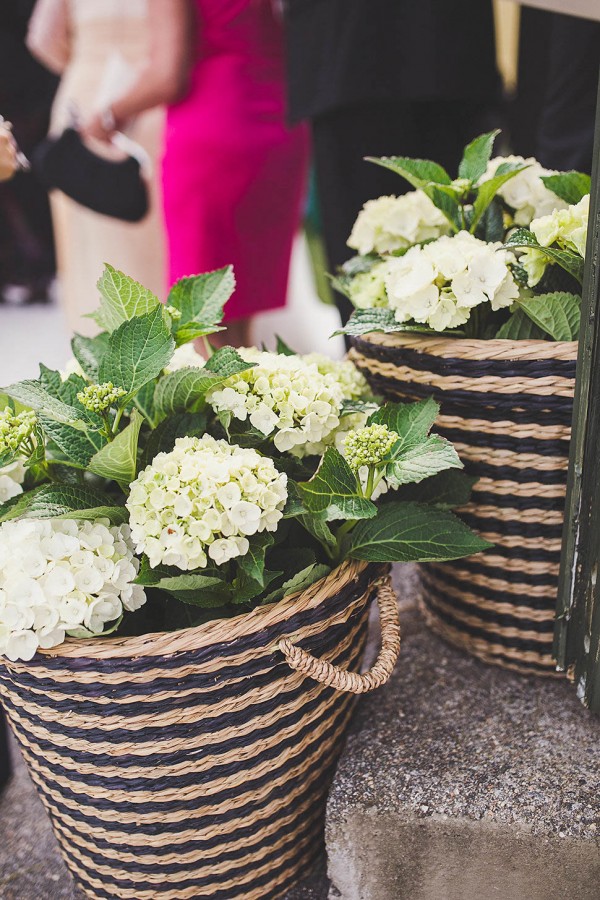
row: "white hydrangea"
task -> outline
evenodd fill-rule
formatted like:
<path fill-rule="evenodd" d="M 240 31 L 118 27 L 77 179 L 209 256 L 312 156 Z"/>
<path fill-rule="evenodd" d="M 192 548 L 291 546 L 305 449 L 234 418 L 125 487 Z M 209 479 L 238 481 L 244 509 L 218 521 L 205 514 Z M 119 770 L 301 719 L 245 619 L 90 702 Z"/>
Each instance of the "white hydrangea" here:
<path fill-rule="evenodd" d="M 23 492 L 22 486 L 25 476 L 25 468 L 23 462 L 19 460 L 10 465 L 0 468 L 0 505 L 17 496 Z"/>
<path fill-rule="evenodd" d="M 244 348 L 238 351 L 246 361 L 255 363 L 254 367 L 233 376 L 207 393 L 207 401 L 216 412 L 228 412 L 241 421 L 249 420 L 251 425 L 266 436 L 271 435 L 277 449 L 299 457 L 322 453 L 326 446 L 325 442 L 339 425 L 341 408 L 344 398 L 344 390 L 335 374 L 320 372 L 316 364 L 298 357 L 261 351 L 251 348 Z"/>
<path fill-rule="evenodd" d="M 353 362 L 347 359 L 335 360 L 321 353 L 314 352 L 301 357 L 305 362 L 316 365 L 321 375 L 332 375 L 341 386 L 344 400 L 351 400 L 372 399 L 372 394 L 366 379 Z"/>
<path fill-rule="evenodd" d="M 143 588 L 133 584 L 140 564 L 133 556 L 129 526 L 110 527 L 107 521 L 34 520 L 25 519 L 4 522 L 0 527 L 0 653 L 12 660 L 30 660 L 39 648 L 47 649 L 62 644 L 66 634 L 101 634 L 107 625 L 120 617 L 124 610 L 132 611 L 140 607 L 146 600 Z"/>
<path fill-rule="evenodd" d="M 165 370 L 168 373 L 176 371 L 184 368 L 197 367 L 203 368 L 206 361 L 204 357 L 196 351 L 193 343 L 186 343 L 176 349 L 168 366 Z"/>
<path fill-rule="evenodd" d="M 510 179 L 499 189 L 498 194 L 514 211 L 514 224 L 522 226 L 529 226 L 533 219 L 542 216 L 549 214 L 556 209 L 565 209 L 568 204 L 562 200 L 547 187 L 542 180 L 542 176 L 559 174 L 555 171 L 544 168 L 535 158 L 525 158 L 521 156 L 510 155 L 502 157 L 496 157 L 489 161 L 485 175 L 481 178 L 481 182 L 488 180 L 494 176 L 499 165 L 503 163 L 514 163 L 528 165 L 525 169 Z"/>
<path fill-rule="evenodd" d="M 387 260 L 375 264 L 369 271 L 356 274 L 349 283 L 349 298 L 356 309 L 367 309 L 383 307 L 388 307 L 385 280 L 388 268 Z"/>
<path fill-rule="evenodd" d="M 206 567 L 209 559 L 218 565 L 249 552 L 249 537 L 259 532 L 276 530 L 287 498 L 287 476 L 277 471 L 272 460 L 251 449 L 245 449 L 205 435 L 201 438 L 185 437 L 177 440 L 173 451 L 159 454 L 132 484 L 127 506 L 129 510 L 133 538 L 137 551 L 146 553 L 152 567 L 162 564 L 188 571 Z"/>
<path fill-rule="evenodd" d="M 474 307 L 489 302 L 493 310 L 510 306 L 518 296 L 519 290 L 508 265 L 515 260 L 510 252 L 503 249 L 501 244 L 482 241 L 464 231 L 452 236 L 445 236 L 431 243 L 411 248 L 404 256 L 390 259 L 386 278 L 386 288 L 389 306 L 394 310 L 397 321 L 401 323 L 413 321 L 427 325 L 437 331 L 455 328 L 467 322 Z"/>
<path fill-rule="evenodd" d="M 556 210 L 549 215 L 536 219 L 531 223 L 530 228 L 541 246 L 548 247 L 554 245 L 559 249 L 573 252 L 584 258 L 587 239 L 590 195 L 586 194 L 579 202 L 564 209 Z M 551 260 L 546 256 L 538 251 L 533 249 L 525 251 L 520 259 L 520 263 L 527 271 L 529 284 L 534 287 L 541 279 L 548 264 L 552 264 Z"/>
<path fill-rule="evenodd" d="M 416 190 L 400 196 L 383 196 L 366 202 L 357 218 L 347 243 L 361 255 L 372 253 L 384 254 L 407 248 L 416 243 L 434 239 L 448 232 L 449 224 L 445 217 L 422 191 Z"/>

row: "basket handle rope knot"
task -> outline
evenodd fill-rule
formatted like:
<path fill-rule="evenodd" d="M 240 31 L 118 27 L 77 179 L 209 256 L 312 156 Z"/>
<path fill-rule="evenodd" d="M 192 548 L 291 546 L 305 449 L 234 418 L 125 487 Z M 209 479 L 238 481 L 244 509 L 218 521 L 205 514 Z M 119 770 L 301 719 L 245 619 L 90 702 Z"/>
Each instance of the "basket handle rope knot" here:
<path fill-rule="evenodd" d="M 397 661 L 400 651 L 400 625 L 396 594 L 392 587 L 390 578 L 387 576 L 379 582 L 376 595 L 380 614 L 381 646 L 378 658 L 370 669 L 363 674 L 350 672 L 327 661 L 319 659 L 297 646 L 288 638 L 280 639 L 278 646 L 290 667 L 320 683 L 334 688 L 339 691 L 360 694 L 369 692 L 383 685 L 389 680 Z"/>

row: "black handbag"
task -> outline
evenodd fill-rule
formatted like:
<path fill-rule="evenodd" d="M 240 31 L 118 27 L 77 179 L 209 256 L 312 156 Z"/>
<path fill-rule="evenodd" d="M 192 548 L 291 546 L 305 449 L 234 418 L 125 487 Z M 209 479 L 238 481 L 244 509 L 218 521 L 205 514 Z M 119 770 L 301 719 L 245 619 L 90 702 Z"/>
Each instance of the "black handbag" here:
<path fill-rule="evenodd" d="M 73 128 L 66 128 L 60 136 L 47 138 L 32 152 L 31 161 L 33 171 L 48 190 L 58 189 L 78 203 L 98 213 L 130 222 L 137 222 L 144 218 L 149 206 L 147 185 L 142 175 L 140 160 L 131 155 L 122 160 L 110 160 L 96 154 L 84 144 L 78 131 Z"/>

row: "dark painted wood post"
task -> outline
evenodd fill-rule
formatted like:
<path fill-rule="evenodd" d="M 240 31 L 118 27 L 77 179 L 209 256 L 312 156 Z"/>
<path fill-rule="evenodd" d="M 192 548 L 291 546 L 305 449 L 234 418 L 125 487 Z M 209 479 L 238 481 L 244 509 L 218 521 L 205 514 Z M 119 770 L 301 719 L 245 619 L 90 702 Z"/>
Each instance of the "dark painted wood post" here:
<path fill-rule="evenodd" d="M 577 366 L 577 376 L 570 458 L 554 648 L 559 668 L 569 670 L 574 676 L 578 695 L 584 704 L 600 713 L 600 584 L 598 580 L 600 560 L 600 79 L 599 88 L 584 282 L 580 338 Z"/>

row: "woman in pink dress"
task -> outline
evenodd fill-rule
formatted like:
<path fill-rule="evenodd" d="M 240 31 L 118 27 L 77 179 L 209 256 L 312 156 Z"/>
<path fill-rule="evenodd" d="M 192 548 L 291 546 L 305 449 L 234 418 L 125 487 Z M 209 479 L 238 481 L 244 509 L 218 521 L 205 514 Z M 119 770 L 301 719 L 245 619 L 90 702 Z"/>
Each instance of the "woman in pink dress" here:
<path fill-rule="evenodd" d="M 249 342 L 249 323 L 255 313 L 284 306 L 293 238 L 299 225 L 309 150 L 308 133 L 304 126 L 289 129 L 285 123 L 285 74 L 282 27 L 274 8 L 274 0 L 149 0 L 153 39 L 150 63 L 130 90 L 85 125 L 86 134 L 103 138 L 145 108 L 167 102 L 168 108 L 163 165 L 164 206 L 168 243 L 170 281 L 233 263 L 238 287 L 226 310 L 229 342 L 241 345 Z"/>

